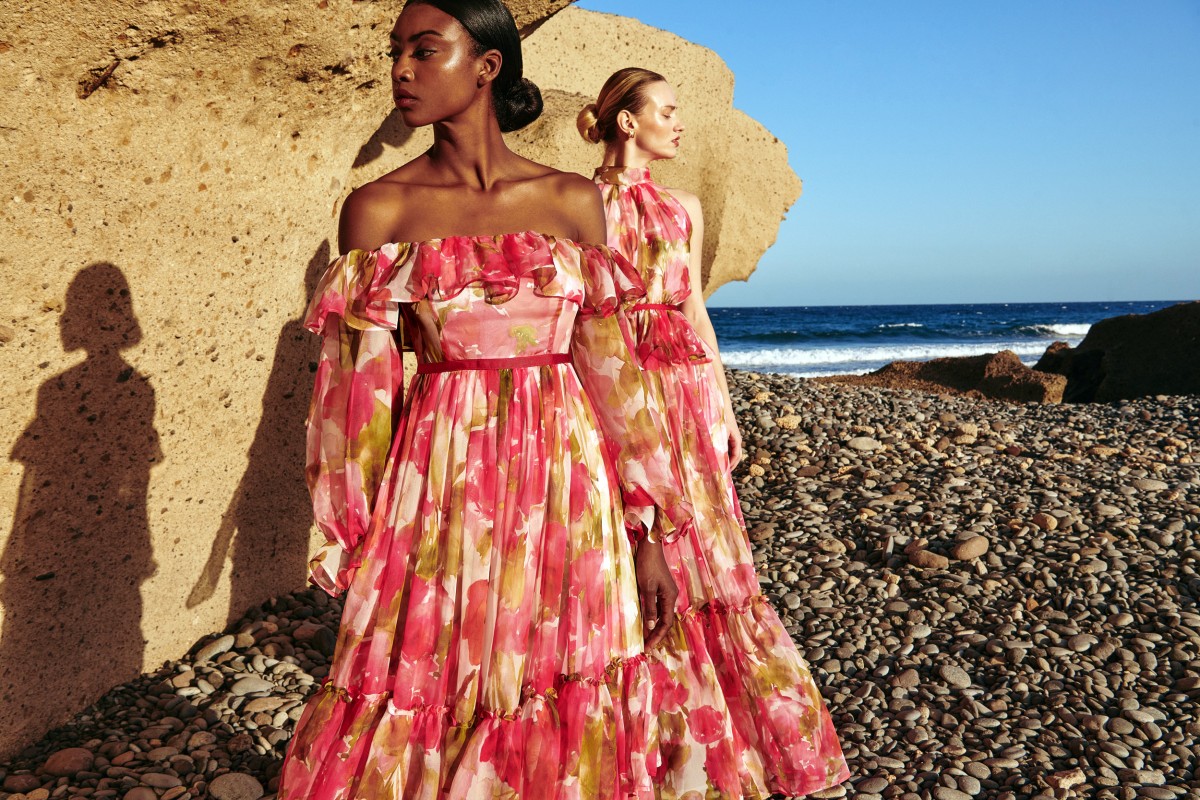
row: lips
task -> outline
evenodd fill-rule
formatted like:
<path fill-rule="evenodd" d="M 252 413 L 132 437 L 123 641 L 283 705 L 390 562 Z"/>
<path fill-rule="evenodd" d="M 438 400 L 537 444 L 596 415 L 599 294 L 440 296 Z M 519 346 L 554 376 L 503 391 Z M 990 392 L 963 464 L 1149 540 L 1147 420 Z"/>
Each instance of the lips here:
<path fill-rule="evenodd" d="M 416 96 L 410 92 L 400 89 L 393 92 L 395 104 L 398 108 L 409 108 L 413 106 L 417 100 Z"/>

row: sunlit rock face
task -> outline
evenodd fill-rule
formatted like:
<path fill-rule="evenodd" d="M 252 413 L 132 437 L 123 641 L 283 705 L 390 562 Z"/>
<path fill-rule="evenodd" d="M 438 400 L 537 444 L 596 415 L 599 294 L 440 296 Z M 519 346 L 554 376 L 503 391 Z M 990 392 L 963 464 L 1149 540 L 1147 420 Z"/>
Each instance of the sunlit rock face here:
<path fill-rule="evenodd" d="M 0 206 L 0 344 L 6 380 L 0 386 L 0 430 L 8 458 L 0 486 L 0 758 L 79 711 L 109 687 L 170 659 L 253 604 L 303 585 L 308 551 L 317 543 L 303 477 L 303 434 L 315 344 L 299 323 L 317 275 L 333 255 L 338 204 L 351 188 L 399 165 L 429 146 L 429 130 L 409 131 L 391 113 L 385 40 L 401 3 L 334 0 L 266 4 L 249 0 L 18 0 L 0 5 L 0 163 L 5 171 Z M 600 154 L 574 133 L 574 115 L 612 70 L 631 62 L 659 69 L 675 79 L 691 115 L 686 155 L 658 172 L 663 181 L 698 191 L 706 205 L 710 288 L 749 273 L 799 189 L 780 143 L 729 105 L 733 80 L 715 54 L 629 20 L 568 9 L 566 0 L 511 4 L 527 42 L 527 72 L 546 92 L 548 114 L 511 140 L 525 155 L 589 174 Z"/>

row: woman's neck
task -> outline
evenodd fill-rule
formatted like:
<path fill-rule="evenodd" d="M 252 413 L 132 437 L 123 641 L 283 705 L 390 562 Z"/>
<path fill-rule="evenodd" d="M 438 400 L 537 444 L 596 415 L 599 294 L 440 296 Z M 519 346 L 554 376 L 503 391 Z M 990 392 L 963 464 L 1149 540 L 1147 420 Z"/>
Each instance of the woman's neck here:
<path fill-rule="evenodd" d="M 605 167 L 634 168 L 647 168 L 654 159 L 632 142 L 627 139 L 607 144 L 601 166 Z"/>
<path fill-rule="evenodd" d="M 487 191 L 498 181 L 503 179 L 512 160 L 518 158 L 508 147 L 488 108 L 484 113 L 468 111 L 463 117 L 434 124 L 434 142 L 426 154 L 434 171 L 444 176 L 448 183 Z"/>

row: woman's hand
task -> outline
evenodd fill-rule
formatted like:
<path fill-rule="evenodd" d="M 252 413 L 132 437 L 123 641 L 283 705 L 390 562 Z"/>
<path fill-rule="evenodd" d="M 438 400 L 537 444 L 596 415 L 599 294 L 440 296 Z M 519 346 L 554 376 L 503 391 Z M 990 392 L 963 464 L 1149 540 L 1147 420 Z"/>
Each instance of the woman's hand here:
<path fill-rule="evenodd" d="M 730 467 L 734 467 L 741 461 L 744 456 L 742 438 L 735 414 L 729 406 L 726 406 L 724 417 L 725 422 L 728 432 L 728 447 Z"/>
<path fill-rule="evenodd" d="M 644 539 L 638 543 L 635 555 L 635 566 L 643 623 L 643 631 L 646 649 L 650 649 L 662 641 L 675 622 L 675 605 L 679 591 L 665 559 L 662 542 L 652 542 Z"/>

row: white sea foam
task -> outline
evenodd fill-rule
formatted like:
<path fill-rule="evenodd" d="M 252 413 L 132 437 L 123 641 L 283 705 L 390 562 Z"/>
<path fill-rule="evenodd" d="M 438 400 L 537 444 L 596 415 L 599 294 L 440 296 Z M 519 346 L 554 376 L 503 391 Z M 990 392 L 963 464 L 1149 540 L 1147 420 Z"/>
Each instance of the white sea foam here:
<path fill-rule="evenodd" d="M 883 329 L 894 328 L 921 328 L 926 327 L 921 323 L 905 322 L 907 323 L 886 323 L 878 325 L 877 328 Z"/>
<path fill-rule="evenodd" d="M 869 371 L 896 360 L 919 361 L 941 357 L 981 355 L 1007 349 L 1024 358 L 1037 358 L 1045 351 L 1044 342 L 992 343 L 972 344 L 926 344 L 817 348 L 775 348 L 747 351 L 722 351 L 721 357 L 725 365 L 738 368 L 781 369 L 791 372 L 800 371 L 837 370 L 836 374 L 852 371 Z"/>
<path fill-rule="evenodd" d="M 1078 324 L 1059 323 L 1057 324 L 1040 324 L 1029 326 L 1029 329 L 1038 333 L 1045 335 L 1050 335 L 1059 337 L 1078 338 L 1084 337 L 1088 332 L 1092 325 L 1086 323 Z"/>

